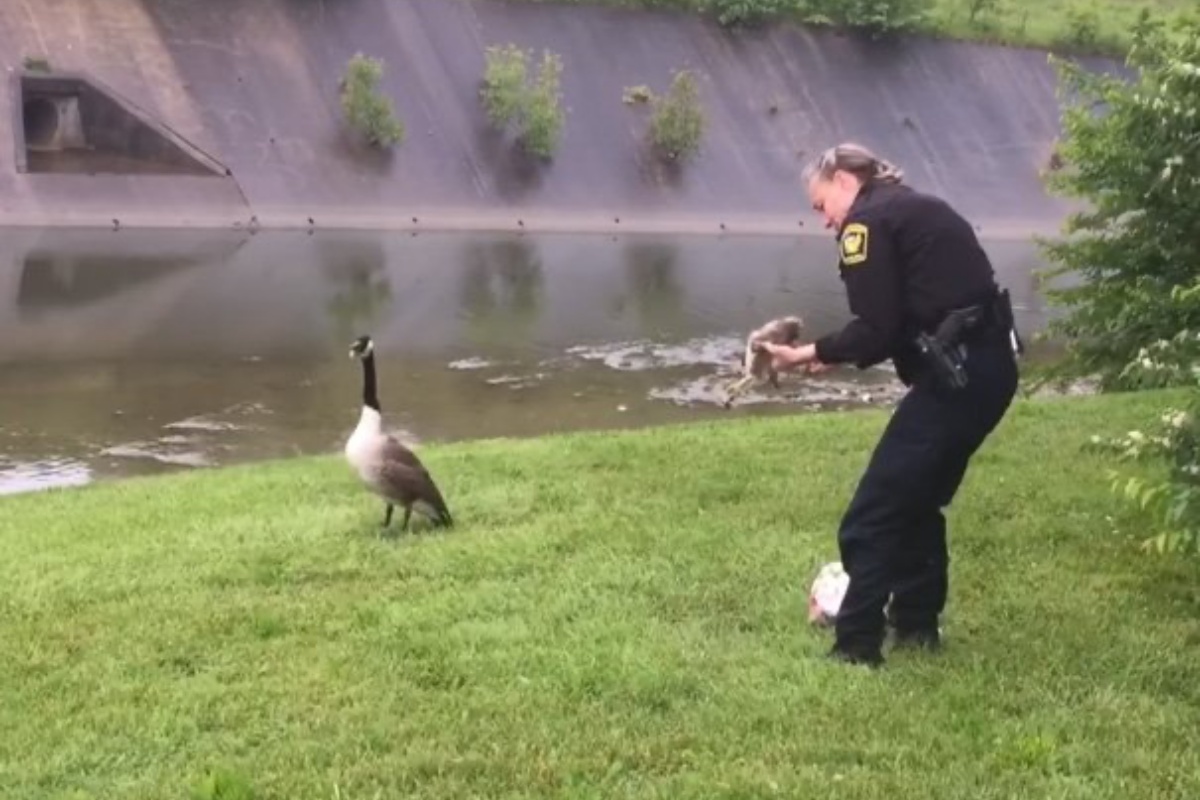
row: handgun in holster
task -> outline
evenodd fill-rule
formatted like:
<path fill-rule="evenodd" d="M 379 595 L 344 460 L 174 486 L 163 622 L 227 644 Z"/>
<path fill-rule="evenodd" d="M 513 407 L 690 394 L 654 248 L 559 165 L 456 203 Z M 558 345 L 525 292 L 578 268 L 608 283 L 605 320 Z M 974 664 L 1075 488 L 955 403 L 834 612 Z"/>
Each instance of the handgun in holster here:
<path fill-rule="evenodd" d="M 979 328 L 991 324 L 1008 331 L 1011 343 L 1016 353 L 1023 353 L 1024 348 L 1016 329 L 1009 293 L 1006 289 L 999 292 L 990 304 L 982 304 L 953 310 L 948 313 L 932 334 L 918 332 L 915 342 L 917 348 L 940 382 L 951 389 L 963 389 L 969 380 L 965 368 L 967 335 Z"/>
<path fill-rule="evenodd" d="M 922 331 L 917 334 L 915 342 L 918 350 L 941 384 L 952 389 L 962 389 L 968 384 L 968 378 L 965 367 L 966 347 L 962 340 L 965 334 L 977 326 L 983 319 L 986 309 L 980 305 L 950 311 L 931 335 Z"/>

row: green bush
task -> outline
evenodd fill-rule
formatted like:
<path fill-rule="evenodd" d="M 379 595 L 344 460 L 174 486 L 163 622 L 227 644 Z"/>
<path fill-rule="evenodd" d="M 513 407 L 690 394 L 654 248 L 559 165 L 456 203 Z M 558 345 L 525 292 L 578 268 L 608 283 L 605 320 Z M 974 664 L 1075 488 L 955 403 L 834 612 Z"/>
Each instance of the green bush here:
<path fill-rule="evenodd" d="M 695 77 L 689 70 L 676 71 L 667 93 L 652 99 L 653 114 L 650 125 L 651 138 L 654 146 L 670 160 L 683 160 L 694 154 L 698 149 L 704 133 L 706 122 Z"/>
<path fill-rule="evenodd" d="M 1122 377 L 1131 384 L 1149 387 L 1189 384 L 1195 388 L 1184 407 L 1166 409 L 1155 427 L 1148 432 L 1133 430 L 1118 438 L 1094 437 L 1093 443 L 1116 452 L 1123 461 L 1165 461 L 1165 470 L 1156 478 L 1128 477 L 1113 469 L 1109 474 L 1114 489 L 1156 520 L 1158 531 L 1144 538 L 1146 547 L 1161 552 L 1200 552 L 1200 330 L 1183 330 L 1169 340 L 1159 340 L 1139 351 L 1138 357 L 1122 371 Z M 1193 305 L 1200 299 L 1200 281 L 1190 288 L 1175 292 L 1170 302 L 1182 302 L 1188 294 Z"/>
<path fill-rule="evenodd" d="M 358 53 L 349 60 L 341 85 L 341 104 L 346 119 L 350 125 L 375 146 L 386 146 L 402 143 L 405 137 L 405 126 L 395 115 L 391 100 L 380 92 L 379 87 L 383 72 L 383 63 L 380 59 L 367 57 Z"/>
<path fill-rule="evenodd" d="M 510 123 L 519 119 L 525 103 L 527 66 L 526 53 L 513 44 L 502 46 L 490 46 L 485 51 L 486 64 L 481 97 L 488 119 L 495 128 L 502 129 Z"/>
<path fill-rule="evenodd" d="M 787 17 L 800 18 L 809 23 L 828 25 L 851 30 L 860 29 L 875 32 L 911 30 L 921 26 L 934 0 L 705 0 L 704 8 L 724 26 L 750 25 Z M 971 0 L 973 4 L 989 5 L 996 0 Z"/>
<path fill-rule="evenodd" d="M 1065 36 L 1065 43 L 1083 50 L 1093 50 L 1100 41 L 1100 15 L 1095 7 L 1085 3 L 1073 2 L 1067 9 L 1065 14 L 1067 29 Z"/>
<path fill-rule="evenodd" d="M 804 0 L 709 0 L 708 9 L 715 14 L 719 24 L 728 27 L 760 23 L 792 13 L 801 12 L 805 5 Z"/>
<path fill-rule="evenodd" d="M 984 18 L 996 13 L 1000 9 L 1000 4 L 999 0 L 969 0 L 968 9 L 968 20 L 973 24 L 978 24 Z"/>
<path fill-rule="evenodd" d="M 505 131 L 511 126 L 516 128 L 518 141 L 528 153 L 548 159 L 557 147 L 565 122 L 560 88 L 562 69 L 561 57 L 545 50 L 539 69 L 531 84 L 528 75 L 528 53 L 514 45 L 490 46 L 485 52 L 486 64 L 480 98 L 490 123 L 496 130 Z"/>
<path fill-rule="evenodd" d="M 523 130 L 521 138 L 526 151 L 543 158 L 550 158 L 557 145 L 565 120 L 561 106 L 560 79 L 562 68 L 560 56 L 545 51 L 540 70 L 527 97 Z"/>
<path fill-rule="evenodd" d="M 822 22 L 841 28 L 866 31 L 873 34 L 911 31 L 923 26 L 934 0 L 809 0 L 808 18 L 814 22 Z"/>
<path fill-rule="evenodd" d="M 1046 177 L 1052 191 L 1086 201 L 1090 207 L 1069 217 L 1061 240 L 1040 242 L 1052 266 L 1043 272 L 1043 279 L 1071 276 L 1074 285 L 1049 288 L 1046 296 L 1067 313 L 1049 324 L 1049 334 L 1062 336 L 1068 345 L 1067 355 L 1049 376 L 1095 375 L 1102 389 L 1136 389 L 1148 386 L 1194 386 L 1190 409 L 1170 410 L 1168 427 L 1150 438 L 1141 432 L 1116 443 L 1128 457 L 1165 456 L 1170 472 L 1160 483 L 1121 482 L 1142 507 L 1157 509 L 1164 530 L 1151 540 L 1161 549 L 1193 548 L 1200 543 L 1200 469 L 1196 455 L 1197 420 L 1200 412 L 1200 130 L 1200 19 L 1189 19 L 1169 31 L 1142 21 L 1127 62 L 1138 74 L 1134 81 L 1088 72 L 1072 63 L 1056 59 L 1064 93 L 1075 99 L 1063 113 L 1062 168 Z"/>
<path fill-rule="evenodd" d="M 48 73 L 52 71 L 49 61 L 45 57 L 26 56 L 23 60 L 23 66 L 26 71 Z"/>

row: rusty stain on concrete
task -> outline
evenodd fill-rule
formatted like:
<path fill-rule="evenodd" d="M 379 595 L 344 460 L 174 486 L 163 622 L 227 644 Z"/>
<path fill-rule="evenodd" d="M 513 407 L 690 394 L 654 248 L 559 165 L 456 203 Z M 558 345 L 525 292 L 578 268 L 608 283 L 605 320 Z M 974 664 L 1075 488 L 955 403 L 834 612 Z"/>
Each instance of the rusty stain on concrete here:
<path fill-rule="evenodd" d="M 142 226 L 164 227 L 258 225 L 264 227 L 383 227 L 433 229 L 616 230 L 675 230 L 826 235 L 804 204 L 796 176 L 805 156 L 847 138 L 874 146 L 904 167 L 912 184 L 944 193 L 992 237 L 1053 230 L 1069 207 L 1045 193 L 1039 174 L 1059 130 L 1054 74 L 1043 52 L 946 41 L 874 42 L 790 25 L 734 34 L 692 15 L 487 0 L 208 0 L 199 3 L 152 0 L 10 0 L 0 5 L 0 58 L 12 74 L 27 55 L 46 57 L 53 67 L 93 75 L 229 168 L 232 177 L 26 175 L 17 173 L 12 148 L 0 148 L 0 224 Z M 553 162 L 541 166 L 515 156 L 511 143 L 489 131 L 477 97 L 486 45 L 509 43 L 561 54 L 567 123 Z M 697 70 L 710 125 L 699 157 L 673 176 L 656 167 L 645 154 L 646 107 L 622 103 L 624 88 L 643 84 L 662 91 L 678 68 Z M 376 153 L 357 143 L 342 124 L 336 89 L 346 61 L 358 50 L 385 60 L 385 85 L 409 131 L 407 141 L 391 153 Z M 11 143 L 14 113 L 0 114 L 0 136 Z"/>

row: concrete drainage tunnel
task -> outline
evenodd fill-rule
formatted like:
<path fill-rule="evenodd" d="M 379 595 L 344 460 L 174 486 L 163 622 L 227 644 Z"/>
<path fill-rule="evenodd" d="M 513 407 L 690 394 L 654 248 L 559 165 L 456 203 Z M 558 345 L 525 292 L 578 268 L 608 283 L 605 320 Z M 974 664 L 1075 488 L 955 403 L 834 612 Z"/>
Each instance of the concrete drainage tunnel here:
<path fill-rule="evenodd" d="M 28 147 L 42 148 L 50 146 L 57 136 L 59 124 L 59 112 L 56 104 L 49 98 L 35 96 L 24 100 L 22 110 L 25 142 Z"/>

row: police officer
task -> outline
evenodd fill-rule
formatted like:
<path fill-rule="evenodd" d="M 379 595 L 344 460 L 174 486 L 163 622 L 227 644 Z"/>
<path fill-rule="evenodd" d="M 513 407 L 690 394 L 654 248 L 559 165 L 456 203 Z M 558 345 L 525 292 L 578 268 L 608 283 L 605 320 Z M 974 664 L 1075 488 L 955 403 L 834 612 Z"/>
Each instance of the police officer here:
<path fill-rule="evenodd" d="M 895 409 L 843 516 L 838 535 L 840 557 L 851 580 L 835 624 L 836 637 L 830 657 L 878 667 L 887 623 L 895 628 L 896 644 L 936 648 L 940 645 L 939 618 L 946 603 L 948 558 L 943 508 L 953 499 L 972 456 L 1009 409 L 1019 378 L 1014 352 L 1020 350 L 1007 293 L 999 290 L 988 258 L 968 222 L 942 200 L 904 185 L 901 171 L 862 146 L 846 143 L 830 149 L 805 168 L 803 175 L 811 205 L 838 234 L 839 268 L 853 317 L 841 330 L 801 346 L 768 345 L 777 369 L 804 367 L 814 372 L 835 364 L 852 364 L 862 369 L 890 359 L 908 391 Z"/>

